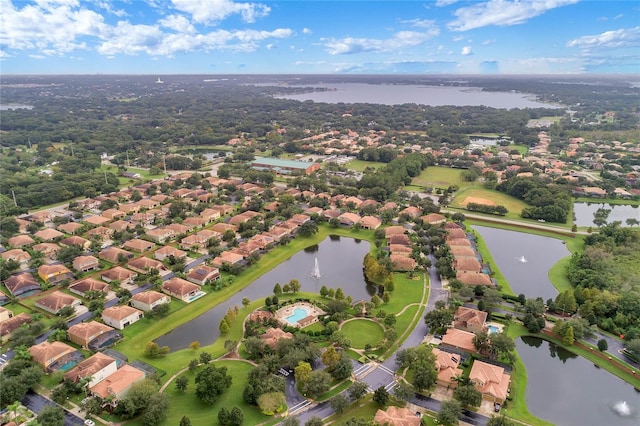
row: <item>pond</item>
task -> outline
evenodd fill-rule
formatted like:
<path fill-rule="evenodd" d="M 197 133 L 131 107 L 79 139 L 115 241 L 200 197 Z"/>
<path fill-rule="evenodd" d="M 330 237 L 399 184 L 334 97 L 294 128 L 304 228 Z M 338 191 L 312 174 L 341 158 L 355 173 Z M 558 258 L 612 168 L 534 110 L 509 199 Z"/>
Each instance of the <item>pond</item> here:
<path fill-rule="evenodd" d="M 478 226 L 471 227 L 482 237 L 497 266 L 516 295 L 524 294 L 529 298 L 542 297 L 544 301 L 550 298 L 555 299 L 558 293 L 548 277 L 549 269 L 561 259 L 571 255 L 562 240 L 553 238 L 507 230 Z"/>
<path fill-rule="evenodd" d="M 551 343 L 536 337 L 524 337 L 516 341 L 516 348 L 528 372 L 526 395 L 528 409 L 533 415 L 559 425 L 568 426 L 612 425 L 621 426 L 638 424 L 638 411 L 640 407 L 640 394 L 629 384 L 602 369 L 596 367 L 589 361 Z"/>
<path fill-rule="evenodd" d="M 275 284 L 280 282 L 281 286 L 296 278 L 301 283 L 301 291 L 319 293 L 322 286 L 335 289 L 341 287 L 346 296 L 350 296 L 355 300 L 370 300 L 376 288 L 366 285 L 363 274 L 363 259 L 371 247 L 367 241 L 335 236 L 331 236 L 320 243 L 299 252 L 259 278 L 224 302 L 211 309 L 202 315 L 178 327 L 169 333 L 156 339 L 156 344 L 169 346 L 173 351 L 188 347 L 191 342 L 198 341 L 204 346 L 213 343 L 219 336 L 218 326 L 229 307 L 242 306 L 242 299 L 246 297 L 252 300 L 260 299 L 272 295 Z M 318 279 L 311 277 L 317 262 L 320 275 Z"/>
<path fill-rule="evenodd" d="M 640 222 L 640 206 L 634 205 L 618 205 L 606 203 L 584 203 L 574 203 L 574 213 L 575 219 L 574 223 L 578 226 L 587 227 L 591 226 L 595 227 L 593 220 L 594 220 L 594 213 L 601 208 L 611 210 L 607 218 L 607 223 L 611 223 L 615 221 L 620 221 L 623 226 L 626 226 L 626 219 L 635 219 Z"/>

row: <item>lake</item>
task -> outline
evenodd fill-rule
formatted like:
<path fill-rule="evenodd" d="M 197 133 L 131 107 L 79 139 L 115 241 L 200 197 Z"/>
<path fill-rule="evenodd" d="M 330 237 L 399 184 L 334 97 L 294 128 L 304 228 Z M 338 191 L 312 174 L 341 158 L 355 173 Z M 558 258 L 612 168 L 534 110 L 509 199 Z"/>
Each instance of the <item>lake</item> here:
<path fill-rule="evenodd" d="M 366 241 L 334 236 L 327 238 L 319 244 L 300 251 L 235 294 L 225 301 L 193 320 L 178 327 L 169 333 L 155 340 L 161 346 L 169 346 L 173 351 L 188 347 L 190 343 L 197 340 L 204 346 L 213 343 L 220 335 L 218 329 L 219 324 L 229 307 L 241 306 L 244 297 L 254 300 L 273 295 L 273 289 L 276 283 L 283 285 L 294 279 L 298 279 L 301 285 L 301 291 L 319 293 L 322 286 L 335 289 L 341 287 L 346 296 L 351 296 L 354 301 L 370 299 L 376 288 L 366 285 L 363 274 L 363 260 L 371 245 Z M 311 277 L 317 259 L 321 277 L 317 280 Z"/>
<path fill-rule="evenodd" d="M 0 105 L 0 110 L 3 111 L 8 110 L 25 109 L 29 109 L 29 110 L 33 108 L 33 106 L 27 105 Z"/>
<path fill-rule="evenodd" d="M 563 241 L 558 239 L 519 232 L 481 226 L 472 226 L 473 230 L 477 231 L 486 244 L 497 266 L 509 284 L 515 295 L 524 294 L 529 298 L 542 297 L 544 301 L 550 298 L 555 299 L 558 292 L 549 279 L 548 275 L 549 269 L 561 259 L 571 255 Z"/>
<path fill-rule="evenodd" d="M 327 88 L 332 90 L 324 91 L 312 91 L 305 93 L 276 96 L 277 98 L 328 103 L 367 103 L 393 105 L 411 103 L 434 106 L 452 105 L 457 106 L 484 106 L 503 109 L 524 108 L 562 108 L 562 106 L 549 104 L 537 101 L 534 95 L 514 92 L 489 92 L 473 87 L 410 85 L 347 83 L 331 83 L 331 84 L 299 86 L 306 87 Z"/>
<path fill-rule="evenodd" d="M 619 205 L 604 203 L 585 203 L 581 202 L 579 203 L 574 203 L 574 213 L 575 219 L 574 223 L 578 226 L 587 227 L 591 226 L 595 227 L 593 221 L 595 212 L 600 208 L 611 210 L 607 218 L 607 223 L 611 223 L 615 221 L 620 221 L 622 226 L 626 226 L 626 219 L 637 219 L 640 223 L 640 206 L 634 205 Z"/>
<path fill-rule="evenodd" d="M 554 344 L 535 337 L 525 337 L 516 340 L 516 349 L 528 372 L 528 378 L 526 390 L 526 398 L 528 409 L 533 415 L 561 426 L 614 426 L 637 425 L 640 406 L 640 394 L 629 384 L 602 369 L 596 367 L 587 360 L 563 349 Z M 619 408 L 623 406 L 633 411 L 633 415 L 623 416 L 616 413 L 615 406 Z"/>

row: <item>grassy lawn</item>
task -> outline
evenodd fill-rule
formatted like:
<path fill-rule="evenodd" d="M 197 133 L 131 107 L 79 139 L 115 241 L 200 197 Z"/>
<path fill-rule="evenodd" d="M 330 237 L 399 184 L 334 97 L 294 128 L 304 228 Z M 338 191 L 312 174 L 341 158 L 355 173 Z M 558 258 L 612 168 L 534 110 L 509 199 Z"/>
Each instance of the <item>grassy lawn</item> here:
<path fill-rule="evenodd" d="M 409 278 L 407 273 L 394 273 L 394 279 L 395 289 L 391 294 L 391 298 L 389 303 L 384 303 L 379 307 L 389 313 L 398 313 L 407 306 L 412 303 L 420 303 L 424 289 L 424 275 L 421 273 L 416 273 L 413 279 Z"/>
<path fill-rule="evenodd" d="M 640 205 L 640 200 L 635 200 L 613 199 L 598 199 L 583 197 L 574 198 L 574 202 L 592 204 L 602 204 L 623 205 Z"/>
<path fill-rule="evenodd" d="M 386 165 L 386 163 L 378 162 L 373 162 L 358 160 L 353 160 L 346 164 L 347 169 L 356 171 L 360 172 L 364 171 L 368 167 L 376 169 L 380 168 Z"/>
<path fill-rule="evenodd" d="M 522 201 L 496 190 L 491 190 L 479 186 L 477 187 L 471 187 L 462 189 L 456 193 L 455 197 L 451 202 L 451 207 L 463 208 L 463 203 L 467 197 L 481 198 L 493 201 L 497 205 L 503 205 L 509 212 L 504 216 L 508 219 L 513 219 L 518 220 L 523 209 L 527 207 L 527 204 Z"/>
<path fill-rule="evenodd" d="M 372 394 L 369 394 L 362 399 L 353 403 L 341 414 L 334 414 L 325 419 L 325 423 L 329 424 L 341 425 L 347 421 L 354 418 L 363 418 L 367 420 L 372 420 L 375 414 L 380 407 L 372 400 Z"/>
<path fill-rule="evenodd" d="M 422 187 L 431 188 L 435 187 L 440 188 L 447 188 L 453 185 L 457 185 L 461 188 L 469 183 L 463 181 L 462 176 L 463 170 L 445 167 L 431 166 L 425 169 L 420 175 L 412 179 L 412 185 L 416 185 Z"/>
<path fill-rule="evenodd" d="M 358 349 L 363 349 L 367 344 L 374 346 L 384 338 L 384 328 L 379 324 L 371 320 L 363 319 L 356 319 L 344 323 L 341 329 L 345 336 L 351 340 L 351 347 Z"/>
<path fill-rule="evenodd" d="M 514 144 L 509 146 L 511 148 L 517 150 L 520 154 L 524 156 L 528 152 L 529 148 L 527 145 L 522 145 Z"/>
<path fill-rule="evenodd" d="M 216 403 L 209 405 L 203 403 L 195 397 L 196 386 L 194 381 L 197 371 L 182 373 L 190 379 L 187 390 L 183 393 L 176 390 L 173 384 L 169 385 L 165 391 L 170 398 L 171 403 L 167 418 L 161 425 L 177 425 L 183 416 L 188 416 L 192 425 L 218 425 L 217 414 L 221 407 L 225 407 L 230 410 L 237 405 L 243 412 L 245 425 L 255 425 L 270 419 L 270 417 L 263 415 L 257 407 L 247 405 L 243 399 L 242 394 L 247 382 L 248 372 L 254 367 L 250 364 L 242 361 L 217 361 L 213 364 L 217 367 L 227 367 L 227 372 L 233 379 L 231 387 L 222 394 Z M 136 425 L 142 425 L 141 419 L 127 424 Z"/>

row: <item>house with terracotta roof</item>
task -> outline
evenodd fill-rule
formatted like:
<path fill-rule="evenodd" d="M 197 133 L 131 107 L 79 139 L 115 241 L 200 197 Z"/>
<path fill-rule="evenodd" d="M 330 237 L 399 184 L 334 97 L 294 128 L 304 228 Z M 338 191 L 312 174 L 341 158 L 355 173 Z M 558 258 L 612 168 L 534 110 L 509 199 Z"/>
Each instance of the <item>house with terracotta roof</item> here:
<path fill-rule="evenodd" d="M 491 402 L 503 404 L 507 397 L 509 392 L 510 380 L 510 375 L 506 373 L 503 367 L 486 363 L 475 359 L 469 374 L 469 378 L 476 389 L 482 393 L 483 399 Z"/>
<path fill-rule="evenodd" d="M 374 423 L 381 425 L 396 426 L 420 426 L 421 422 L 420 417 L 416 416 L 413 412 L 406 407 L 389 406 L 384 410 L 378 409 L 373 419 Z"/>
<path fill-rule="evenodd" d="M 34 292 L 38 292 L 41 288 L 38 282 L 31 273 L 27 272 L 23 272 L 14 274 L 5 280 L 4 283 L 7 289 L 8 289 L 12 296 L 16 297 Z"/>
<path fill-rule="evenodd" d="M 98 255 L 99 258 L 107 261 L 113 264 L 115 264 L 126 261 L 133 258 L 134 254 L 125 250 L 111 246 L 113 247 L 108 247 L 100 251 Z"/>
<path fill-rule="evenodd" d="M 450 251 L 452 255 L 453 255 L 455 259 L 468 258 L 472 258 L 477 259 L 479 255 L 476 251 L 474 251 L 471 247 L 457 246 L 453 246 L 455 247 L 450 247 Z"/>
<path fill-rule="evenodd" d="M 13 237 L 12 237 L 7 240 L 7 244 L 11 247 L 18 248 L 24 247 L 32 244 L 36 242 L 35 241 L 34 239 L 28 235 L 18 235 Z"/>
<path fill-rule="evenodd" d="M 145 312 L 153 310 L 153 308 L 162 304 L 166 304 L 171 302 L 170 296 L 153 290 L 143 291 L 144 292 L 137 293 L 131 297 L 130 303 L 132 306 Z"/>
<path fill-rule="evenodd" d="M 150 250 L 154 247 L 154 243 L 140 239 L 132 239 L 125 242 L 123 246 L 126 249 L 140 253 L 145 252 Z"/>
<path fill-rule="evenodd" d="M 67 238 L 60 240 L 59 244 L 62 246 L 78 246 L 85 250 L 89 249 L 91 245 L 91 241 L 82 237 L 78 236 L 72 236 Z"/>
<path fill-rule="evenodd" d="M 68 380 L 74 383 L 78 383 L 83 379 L 90 378 L 87 387 L 93 387 L 104 379 L 117 371 L 117 364 L 116 359 L 104 354 L 99 351 L 90 357 L 80 362 L 74 367 L 64 374 L 64 380 Z"/>
<path fill-rule="evenodd" d="M 272 327 L 268 329 L 263 333 L 259 335 L 260 339 L 268 346 L 273 349 L 277 348 L 277 344 L 280 339 L 293 339 L 293 334 L 289 332 L 286 332 L 279 328 Z"/>
<path fill-rule="evenodd" d="M 106 218 L 110 220 L 111 220 L 126 216 L 126 213 L 122 211 L 114 209 L 110 209 L 103 211 L 101 215 Z"/>
<path fill-rule="evenodd" d="M 149 273 L 153 269 L 157 270 L 161 275 L 168 270 L 163 263 L 158 260 L 145 257 L 140 257 L 129 260 L 127 267 L 133 271 L 137 272 L 141 274 L 145 274 Z"/>
<path fill-rule="evenodd" d="M 487 312 L 482 311 L 464 306 L 460 306 L 454 314 L 453 326 L 458 329 L 474 333 L 486 332 L 486 326 Z"/>
<path fill-rule="evenodd" d="M 113 328 L 105 324 L 92 320 L 93 321 L 76 324 L 72 326 L 68 329 L 68 335 L 71 342 L 93 351 L 108 347 L 118 341 L 123 336 Z"/>
<path fill-rule="evenodd" d="M 352 226 L 360 222 L 361 218 L 358 214 L 350 212 L 346 212 L 341 214 L 337 217 L 341 225 L 348 226 Z"/>
<path fill-rule="evenodd" d="M 192 282 L 199 285 L 204 285 L 208 283 L 216 280 L 220 278 L 220 274 L 219 269 L 214 267 L 203 264 L 191 269 L 188 273 L 186 277 L 188 281 Z"/>
<path fill-rule="evenodd" d="M 422 211 L 419 207 L 413 206 L 409 206 L 399 212 L 400 215 L 405 215 L 413 219 L 420 217 L 422 215 Z"/>
<path fill-rule="evenodd" d="M 174 297 L 187 303 L 189 303 L 201 290 L 200 286 L 197 285 L 183 279 L 176 277 L 174 277 L 162 283 L 162 291 L 170 296 Z"/>
<path fill-rule="evenodd" d="M 110 288 L 108 284 L 104 282 L 91 277 L 90 277 L 79 280 L 73 283 L 69 286 L 69 290 L 73 293 L 85 297 L 89 291 L 94 292 L 104 292 L 105 294 L 109 292 Z"/>
<path fill-rule="evenodd" d="M 83 226 L 82 224 L 75 222 L 67 222 L 69 223 L 62 224 L 57 227 L 58 230 L 72 235 L 77 233 Z"/>
<path fill-rule="evenodd" d="M 98 236 L 102 238 L 103 240 L 107 239 L 113 235 L 115 231 L 114 230 L 104 226 L 98 226 L 98 227 L 91 229 L 84 234 L 90 237 Z"/>
<path fill-rule="evenodd" d="M 225 264 L 233 265 L 241 263 L 243 259 L 242 255 L 228 251 L 223 251 L 218 257 L 214 258 L 211 262 L 213 266 L 220 267 Z"/>
<path fill-rule="evenodd" d="M 29 263 L 31 259 L 31 255 L 27 252 L 22 249 L 11 249 L 0 254 L 3 260 L 7 261 L 11 260 L 20 264 L 21 269 L 27 269 Z"/>
<path fill-rule="evenodd" d="M 64 293 L 60 291 L 54 291 L 35 301 L 35 307 L 42 309 L 55 315 L 57 315 L 59 311 L 65 307 L 69 306 L 74 307 L 80 305 L 81 303 L 80 299 L 74 297 Z"/>
<path fill-rule="evenodd" d="M 172 224 L 166 226 L 165 229 L 168 229 L 173 231 L 176 237 L 177 236 L 187 233 L 191 229 L 187 226 L 180 224 L 176 223 L 172 223 Z"/>
<path fill-rule="evenodd" d="M 92 215 L 82 220 L 85 222 L 91 225 L 102 225 L 110 221 L 111 221 L 111 219 L 103 216 L 101 215 Z"/>
<path fill-rule="evenodd" d="M 72 266 L 76 271 L 85 272 L 100 269 L 99 262 L 97 258 L 91 255 L 81 255 L 73 259 Z"/>
<path fill-rule="evenodd" d="M 467 235 L 465 231 L 461 228 L 450 228 L 452 229 L 447 229 L 448 237 L 448 239 L 461 238 L 467 238 Z"/>
<path fill-rule="evenodd" d="M 156 242 L 156 243 L 163 244 L 167 241 L 175 237 L 175 231 L 168 228 L 164 227 L 162 228 L 157 228 L 150 230 L 146 232 L 146 236 L 150 239 Z"/>
<path fill-rule="evenodd" d="M 143 371 L 131 366 L 132 365 L 125 364 L 119 369 L 92 387 L 89 388 L 92 395 L 102 398 L 104 400 L 109 400 L 110 405 L 115 406 L 119 400 L 125 397 L 133 384 L 145 378 L 145 374 Z"/>
<path fill-rule="evenodd" d="M 43 241 L 52 241 L 56 239 L 57 238 L 61 238 L 65 236 L 65 234 L 64 233 L 59 231 L 52 228 L 46 228 L 36 232 L 34 235 L 36 237 Z"/>
<path fill-rule="evenodd" d="M 420 216 L 420 220 L 421 219 L 423 223 L 427 223 L 433 225 L 446 222 L 446 217 L 443 215 L 436 213 L 431 213 L 426 215 Z"/>
<path fill-rule="evenodd" d="M 102 319 L 104 323 L 120 330 L 124 329 L 125 327 L 134 323 L 143 318 L 145 312 L 127 305 L 118 305 L 106 308 L 102 311 Z"/>
<path fill-rule="evenodd" d="M 209 223 L 213 222 L 221 217 L 221 213 L 220 210 L 210 208 L 206 208 L 200 213 L 200 217 L 204 219 Z"/>
<path fill-rule="evenodd" d="M 127 269 L 120 266 L 116 266 L 108 270 L 100 272 L 100 278 L 105 281 L 111 283 L 109 282 L 117 281 L 123 284 L 133 284 L 133 280 L 138 276 L 138 273 L 132 271 Z"/>
<path fill-rule="evenodd" d="M 119 219 L 113 222 L 108 225 L 107 226 L 111 229 L 118 232 L 121 232 L 135 228 L 135 224 L 131 222 Z"/>
<path fill-rule="evenodd" d="M 413 252 L 413 251 L 412 247 L 406 245 L 398 244 L 390 244 L 389 247 L 389 252 L 390 254 L 406 256 L 406 257 L 410 257 Z"/>
<path fill-rule="evenodd" d="M 436 382 L 440 385 L 449 388 L 455 388 L 457 384 L 456 378 L 462 376 L 464 370 L 460 367 L 461 355 L 445 351 L 437 348 L 433 348 L 432 351 L 436 358 L 435 363 L 438 377 Z"/>
<path fill-rule="evenodd" d="M 36 363 L 43 367 L 46 372 L 58 371 L 61 367 L 75 365 L 79 360 L 83 359 L 82 353 L 65 343 L 58 341 L 51 342 L 45 341 L 29 348 L 29 352 Z"/>
<path fill-rule="evenodd" d="M 442 345 L 447 345 L 467 352 L 474 353 L 478 353 L 473 343 L 473 340 L 476 334 L 469 332 L 453 328 L 449 328 L 445 334 L 442 339 Z"/>
<path fill-rule="evenodd" d="M 154 258 L 160 261 L 163 261 L 168 258 L 172 256 L 177 259 L 187 257 L 187 252 L 171 246 L 164 246 L 154 252 Z"/>
<path fill-rule="evenodd" d="M 387 241 L 389 245 L 396 244 L 404 245 L 409 246 L 411 243 L 409 238 L 408 235 L 404 234 L 393 234 L 387 237 Z"/>
<path fill-rule="evenodd" d="M 454 258 L 453 266 L 455 270 L 459 272 L 480 273 L 482 270 L 482 264 L 475 258 L 468 257 Z"/>
<path fill-rule="evenodd" d="M 397 271 L 410 271 L 414 270 L 416 266 L 416 262 L 413 258 L 405 256 L 406 255 L 390 254 L 389 258 L 391 262 L 393 269 Z"/>
<path fill-rule="evenodd" d="M 8 309 L 1 306 L 0 307 L 0 323 L 9 319 L 13 317 L 14 316 L 12 311 Z"/>
<path fill-rule="evenodd" d="M 39 277 L 45 282 L 50 284 L 55 285 L 65 280 L 74 278 L 73 274 L 65 265 L 61 264 L 56 264 L 46 265 L 46 264 L 38 267 L 37 272 Z"/>
<path fill-rule="evenodd" d="M 471 247 L 471 242 L 466 238 L 447 238 L 446 241 L 447 245 L 449 245 L 449 247 L 460 246 L 467 247 Z"/>
<path fill-rule="evenodd" d="M 378 218 L 373 216 L 365 216 L 361 218 L 359 222 L 362 228 L 365 229 L 373 230 L 377 229 L 382 225 L 382 221 Z"/>
<path fill-rule="evenodd" d="M 0 322 L 0 342 L 4 343 L 8 340 L 13 332 L 24 324 L 25 324 L 31 321 L 31 316 L 23 312 L 17 315 L 10 318 L 4 321 Z"/>
<path fill-rule="evenodd" d="M 43 253 L 44 256 L 51 260 L 56 259 L 58 253 L 61 248 L 60 246 L 54 243 L 41 243 L 33 246 L 32 249 L 35 251 Z"/>
<path fill-rule="evenodd" d="M 456 277 L 459 281 L 466 285 L 473 286 L 480 285 L 491 286 L 494 284 L 489 275 L 482 273 L 476 273 L 468 272 L 460 271 L 462 272 L 457 272 Z"/>

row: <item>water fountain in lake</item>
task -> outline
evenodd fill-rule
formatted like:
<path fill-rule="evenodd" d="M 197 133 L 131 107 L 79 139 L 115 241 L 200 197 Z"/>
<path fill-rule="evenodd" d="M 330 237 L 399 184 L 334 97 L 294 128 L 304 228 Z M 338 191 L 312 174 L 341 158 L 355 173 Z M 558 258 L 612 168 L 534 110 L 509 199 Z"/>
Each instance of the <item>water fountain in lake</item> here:
<path fill-rule="evenodd" d="M 527 258 L 526 260 L 525 256 L 520 256 L 522 257 L 517 258 L 517 261 L 520 263 L 527 263 Z"/>
<path fill-rule="evenodd" d="M 317 256 L 315 259 L 315 262 L 313 270 L 311 274 L 311 277 L 314 279 L 318 279 L 321 277 Z"/>
<path fill-rule="evenodd" d="M 612 410 L 618 415 L 623 417 L 627 417 L 632 415 L 632 411 L 626 401 L 621 401 L 616 403 L 612 406 Z"/>

